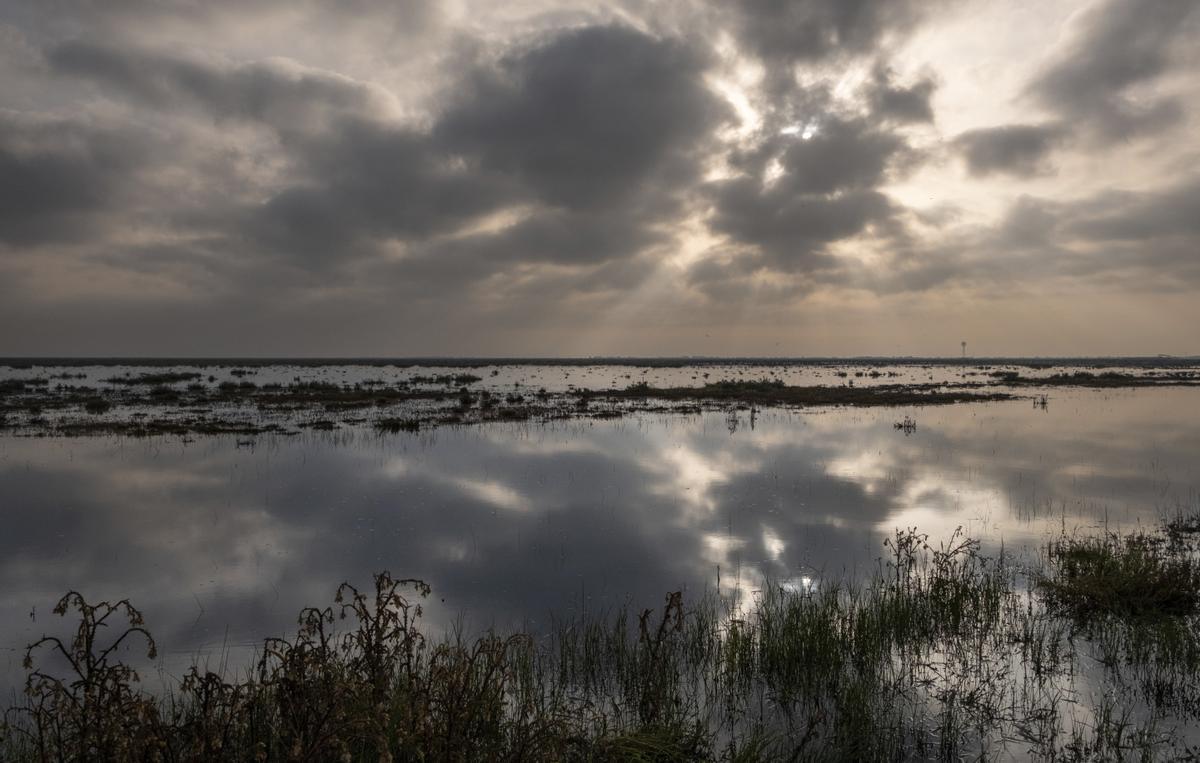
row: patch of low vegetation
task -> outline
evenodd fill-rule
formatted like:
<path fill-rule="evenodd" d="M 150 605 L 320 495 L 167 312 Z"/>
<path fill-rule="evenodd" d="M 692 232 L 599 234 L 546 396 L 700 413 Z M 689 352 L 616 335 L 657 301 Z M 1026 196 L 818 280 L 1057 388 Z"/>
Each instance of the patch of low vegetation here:
<path fill-rule="evenodd" d="M 319 419 L 314 421 L 304 422 L 298 426 L 316 431 L 332 431 L 338 429 L 338 424 L 334 421 L 326 419 Z"/>
<path fill-rule="evenodd" d="M 198 415 L 175 418 L 159 418 L 133 413 L 128 419 L 110 420 L 98 420 L 82 419 L 58 424 L 54 431 L 64 436 L 117 435 L 132 437 L 151 437 L 169 435 L 179 436 L 200 435 L 243 435 L 272 434 L 282 436 L 295 434 L 295 430 L 288 429 L 279 424 L 232 419 L 215 418 Z"/>
<path fill-rule="evenodd" d="M 822 406 L 827 405 L 868 406 L 935 405 L 1012 399 L 1012 395 L 999 392 L 984 392 L 934 385 L 902 385 L 890 384 L 860 387 L 846 386 L 790 386 L 779 380 L 762 379 L 758 380 L 724 380 L 697 387 L 656 388 L 644 382 L 635 383 L 622 390 L 609 391 L 608 396 L 618 398 L 653 398 L 665 400 L 708 400 L 760 405 Z"/>
<path fill-rule="evenodd" d="M 247 381 L 233 382 L 235 381 L 223 381 L 218 384 L 218 391 L 225 393 L 236 392 L 240 391 L 243 392 L 257 389 L 257 385 L 253 382 Z"/>
<path fill-rule="evenodd" d="M 123 376 L 115 376 L 103 380 L 110 384 L 132 386 L 137 385 L 154 386 L 167 385 L 182 382 L 189 382 L 199 379 L 203 376 L 197 372 L 180 372 L 171 371 L 167 372 L 149 372 Z"/>
<path fill-rule="evenodd" d="M 1063 612 L 1082 622 L 1110 616 L 1129 619 L 1148 619 L 1191 616 L 1200 612 L 1200 561 L 1188 546 L 1171 541 L 1169 524 L 1167 534 L 1153 533 L 1120 534 L 1111 532 L 1098 536 L 1064 536 L 1048 545 L 1048 569 L 1038 577 L 1037 584 L 1051 608 Z"/>
<path fill-rule="evenodd" d="M 286 389 L 299 394 L 305 393 L 318 394 L 334 394 L 342 391 L 342 386 L 331 382 L 315 381 L 309 381 L 303 382 L 297 381 Z"/>
<path fill-rule="evenodd" d="M 465 373 L 457 374 L 443 374 L 434 376 L 418 375 L 411 377 L 408 381 L 413 384 L 438 385 L 467 385 L 482 381 L 482 377 L 473 374 Z"/>
<path fill-rule="evenodd" d="M 376 430 L 385 433 L 416 432 L 421 429 L 421 422 L 417 419 L 385 418 L 376 421 L 375 426 Z"/>
<path fill-rule="evenodd" d="M 757 380 L 724 380 L 705 384 L 701 389 L 705 394 L 718 397 L 732 397 L 753 396 L 778 393 L 788 387 L 781 379 L 764 379 Z"/>
<path fill-rule="evenodd" d="M 48 379 L 37 377 L 31 378 L 13 378 L 0 380 L 0 395 L 11 394 L 19 394 L 30 390 L 30 388 L 45 388 L 49 383 Z"/>
<path fill-rule="evenodd" d="M 1194 537 L 1200 542 L 1200 508 L 1189 511 L 1182 509 L 1176 511 L 1175 515 L 1166 521 L 1165 526 L 1167 533 L 1178 541 Z"/>
<path fill-rule="evenodd" d="M 1190 371 L 1132 373 L 1123 371 L 1104 371 L 1098 372 L 1078 370 L 1068 373 L 1062 372 L 1040 377 L 1034 376 L 1024 376 L 1014 371 L 1000 371 L 990 374 L 1000 382 L 1008 385 L 1081 387 L 1096 388 L 1118 388 L 1180 386 L 1191 386 L 1200 385 L 1200 377 Z"/>
<path fill-rule="evenodd" d="M 138 673 L 118 658 L 134 645 L 151 657 L 157 647 L 138 610 L 128 601 L 92 604 L 72 591 L 54 611 L 79 618 L 73 636 L 43 638 L 27 649 L 25 701 L 6 714 L 0 756 L 6 760 L 170 760 L 174 761 L 393 760 L 952 760 L 1003 757 L 1067 760 L 1178 758 L 1198 753 L 1174 736 L 1166 712 L 1195 713 L 1200 654 L 1190 616 L 1171 606 L 1172 642 L 1148 641 L 1146 629 L 1107 630 L 1094 638 L 1073 635 L 1070 611 L 1047 605 L 1017 585 L 1017 570 L 1005 556 L 985 557 L 977 542 L 958 533 L 939 546 L 912 528 L 889 537 L 875 575 L 859 583 L 830 581 L 798 588 L 766 583 L 747 607 L 713 593 L 686 602 L 682 592 L 668 593 L 661 608 L 580 614 L 557 622 L 548 633 L 427 636 L 420 620 L 429 585 L 380 573 L 366 591 L 343 583 L 330 606 L 305 608 L 291 637 L 266 639 L 255 665 L 239 679 L 192 667 L 166 697 L 140 690 Z M 1168 552 L 1139 540 L 1103 538 L 1100 551 L 1085 542 L 1060 544 L 1051 552 L 1047 579 L 1060 579 L 1062 563 L 1092 567 L 1082 559 L 1108 553 L 1128 572 L 1154 565 L 1124 557 Z M 1071 688 L 1090 651 L 1102 657 L 1105 691 Z M 1141 592 L 1164 602 L 1157 588 Z M 1159 575 L 1156 587 L 1174 585 Z"/>
<path fill-rule="evenodd" d="M 103 414 L 109 411 L 113 407 L 111 402 L 101 397 L 93 397 L 86 399 L 83 403 L 83 409 L 90 414 Z"/>

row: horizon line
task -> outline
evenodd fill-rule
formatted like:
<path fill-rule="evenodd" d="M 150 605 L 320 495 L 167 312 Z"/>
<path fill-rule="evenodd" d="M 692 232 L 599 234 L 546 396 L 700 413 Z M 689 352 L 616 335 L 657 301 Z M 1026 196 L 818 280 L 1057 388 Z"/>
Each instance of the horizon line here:
<path fill-rule="evenodd" d="M 618 354 L 572 355 L 351 355 L 343 356 L 305 355 L 0 355 L 0 364 L 33 363 L 102 361 L 108 363 L 124 361 L 163 363 L 168 362 L 272 362 L 285 363 L 291 361 L 331 363 L 350 363 L 367 361 L 375 363 L 433 361 L 484 361 L 501 364 L 551 362 L 643 361 L 732 362 L 761 361 L 852 361 L 856 360 L 977 361 L 1034 360 L 1078 361 L 1115 360 L 1200 360 L 1200 354 L 1173 354 L 1157 353 L 1133 355 L 1111 354 L 1076 355 L 897 355 L 875 354 L 839 355 L 622 355 Z"/>

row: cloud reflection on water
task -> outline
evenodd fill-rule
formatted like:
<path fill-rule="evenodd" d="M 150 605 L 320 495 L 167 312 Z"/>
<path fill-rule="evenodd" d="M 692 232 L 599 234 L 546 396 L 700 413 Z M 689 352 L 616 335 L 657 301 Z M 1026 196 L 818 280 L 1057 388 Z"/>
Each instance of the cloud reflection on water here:
<path fill-rule="evenodd" d="M 962 524 L 973 534 L 1017 548 L 1060 526 L 1146 521 L 1196 496 L 1200 416 L 1193 390 L 1060 394 L 1045 413 L 1016 402 L 909 410 L 832 410 L 808 413 L 760 412 L 752 429 L 746 412 L 734 429 L 723 414 L 534 426 L 503 425 L 381 437 L 368 433 L 262 440 L 255 450 L 236 449 L 232 440 L 0 439 L 0 503 L 7 511 L 9 531 L 0 538 L 0 645 L 6 648 L 4 684 L 13 685 L 23 644 L 58 624 L 46 616 L 59 593 L 74 587 L 89 597 L 131 597 L 172 657 L 220 651 L 290 629 L 300 606 L 328 601 L 341 580 L 365 581 L 377 569 L 427 579 L 435 588 L 427 618 L 439 628 L 465 612 L 470 627 L 543 627 L 550 616 L 576 607 L 655 606 L 668 590 L 722 589 L 751 596 L 764 577 L 799 585 L 852 573 L 881 555 L 880 540 L 898 526 L 916 526 L 938 537 Z M 920 422 L 912 437 L 902 436 L 892 424 L 908 413 Z"/>

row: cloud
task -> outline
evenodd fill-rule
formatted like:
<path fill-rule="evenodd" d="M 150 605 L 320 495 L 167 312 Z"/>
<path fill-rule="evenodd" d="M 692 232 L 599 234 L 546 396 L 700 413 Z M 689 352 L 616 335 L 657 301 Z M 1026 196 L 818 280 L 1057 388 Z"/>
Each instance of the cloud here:
<path fill-rule="evenodd" d="M 435 139 L 449 150 L 476 159 L 482 169 L 510 175 L 546 204 L 576 208 L 614 204 L 659 180 L 686 180 L 697 172 L 691 152 L 726 114 L 723 105 L 703 83 L 704 57 L 676 41 L 657 39 L 624 26 L 601 26 L 568 31 L 500 60 L 497 66 L 474 72 L 434 128 Z"/>
<path fill-rule="evenodd" d="M 908 146 L 898 135 L 874 128 L 861 119 L 846 120 L 828 119 L 808 140 L 796 135 L 770 141 L 755 152 L 752 160 L 742 164 L 748 173 L 709 185 L 712 208 L 710 228 L 764 256 L 752 261 L 761 266 L 788 272 L 829 266 L 826 245 L 862 234 L 869 226 L 886 224 L 897 213 L 895 204 L 876 188 L 886 179 L 893 164 L 905 162 Z M 771 147 L 779 152 L 768 161 Z"/>
<path fill-rule="evenodd" d="M 1048 65 L 1028 86 L 1028 95 L 1039 104 L 1071 121 L 1074 126 L 1104 141 L 1122 140 L 1141 133 L 1154 133 L 1180 120 L 1183 106 L 1177 97 L 1135 90 L 1152 84 L 1176 63 L 1178 48 L 1194 40 L 1200 28 L 1200 15 L 1194 0 L 1164 0 L 1148 3 L 1132 0 L 1104 0 L 1093 3 L 1076 19 L 1074 33 Z"/>
<path fill-rule="evenodd" d="M 1061 227 L 1060 212 L 1057 205 L 1044 199 L 1022 195 L 1012 203 L 998 224 L 995 235 L 1004 248 L 1020 251 L 1053 246 L 1053 239 Z"/>
<path fill-rule="evenodd" d="M 821 125 L 813 136 L 807 139 L 792 140 L 778 159 L 784 174 L 774 183 L 781 191 L 805 194 L 827 194 L 850 189 L 860 189 L 876 186 L 882 181 L 890 162 L 898 158 L 905 147 L 903 140 L 894 134 L 872 128 L 863 121 L 832 120 Z"/>
<path fill-rule="evenodd" d="M 937 3 L 905 0 L 749 0 L 731 5 L 735 28 L 744 44 L 758 57 L 775 62 L 791 63 L 820 60 L 842 54 L 860 54 L 873 51 L 891 34 L 911 30 Z"/>
<path fill-rule="evenodd" d="M 1084 240 L 1094 242 L 1149 242 L 1180 238 L 1194 242 L 1196 237 L 1200 237 L 1200 179 L 1194 178 L 1156 191 L 1130 192 L 1108 192 L 1079 204 L 1068 206 L 1065 215 L 1068 219 L 1065 226 L 1067 232 Z"/>
<path fill-rule="evenodd" d="M 894 74 L 888 67 L 877 65 L 874 70 L 872 78 L 866 89 L 866 98 L 871 115 L 878 119 L 906 123 L 931 122 L 935 119 L 930 101 L 937 85 L 933 78 L 926 76 L 906 87 L 893 83 Z"/>
<path fill-rule="evenodd" d="M 382 112 L 390 100 L 381 89 L 329 72 L 314 69 L 286 60 L 241 63 L 190 59 L 164 53 L 76 40 L 56 45 L 47 52 L 47 61 L 56 72 L 83 78 L 161 110 L 195 105 L 214 118 L 258 121 L 284 131 L 312 128 L 341 116 Z"/>
<path fill-rule="evenodd" d="M 218 355 L 231 343 L 250 351 L 340 352 L 352 334 L 357 352 L 477 352 L 500 347 L 517 354 L 575 348 L 583 335 L 627 337 L 620 323 L 640 314 L 661 326 L 662 352 L 678 351 L 698 308 L 742 334 L 772 305 L 798 310 L 847 295 L 903 295 L 950 283 L 980 294 L 1024 288 L 1110 289 L 1117 278 L 1166 290 L 1192 283 L 1193 201 L 1186 179 L 1200 149 L 1189 128 L 1198 115 L 1190 42 L 1200 22 L 1191 2 L 1070 1 L 1054 8 L 907 0 L 822 0 L 592 4 L 549 0 L 509 5 L 378 0 L 125 0 L 103 3 L 12 1 L 0 15 L 0 70 L 0 255 L 3 325 L 38 324 L 36 332 L 0 331 L 0 347 L 160 349 L 186 331 Z"/>
<path fill-rule="evenodd" d="M 742 180 L 719 184 L 714 193 L 716 211 L 712 220 L 713 228 L 732 237 L 738 242 L 752 244 L 770 256 L 771 263 L 780 269 L 789 270 L 820 261 L 826 244 L 859 234 L 872 222 L 884 220 L 891 214 L 891 205 L 885 196 L 872 190 L 860 189 L 828 196 L 787 193 L 761 189 L 754 181 Z"/>
<path fill-rule="evenodd" d="M 103 212 L 118 210 L 137 174 L 149 161 L 154 146 L 146 136 L 127 130 L 54 118 L 23 117 L 0 111 L 0 242 L 12 245 L 33 246 L 50 242 L 78 241 L 95 232 L 104 224 Z"/>
<path fill-rule="evenodd" d="M 954 139 L 953 144 L 962 154 L 969 172 L 975 176 L 984 176 L 995 173 L 1026 177 L 1042 174 L 1048 171 L 1047 160 L 1051 152 L 1065 141 L 1067 130 L 1059 124 L 1018 124 L 971 130 L 961 134 Z"/>
<path fill-rule="evenodd" d="M 427 134 L 403 126 L 380 123 L 369 119 L 341 119 L 326 133 L 295 138 L 296 150 L 301 162 L 295 178 L 261 205 L 244 210 L 238 233 L 252 246 L 319 265 L 357 256 L 377 254 L 377 245 L 387 240 L 414 241 L 449 231 L 520 196 L 519 190 L 493 176 L 473 173 L 437 151 Z"/>
<path fill-rule="evenodd" d="M 204 232 L 244 258 L 282 257 L 292 266 L 321 269 L 376 252 L 379 240 L 420 237 L 453 228 L 476 215 L 494 209 L 503 191 L 485 178 L 472 177 L 436 149 L 425 132 L 389 119 L 387 99 L 377 88 L 340 76 L 278 61 L 241 63 L 205 61 L 142 50 L 121 50 L 94 44 L 71 43 L 53 47 L 47 58 L 58 72 L 88 79 L 109 94 L 124 97 L 171 120 L 180 109 L 194 109 L 210 119 L 239 121 L 266 131 L 286 154 L 286 163 L 274 180 L 266 180 L 257 198 L 235 200 L 227 206 L 206 199 L 209 206 L 191 219 L 210 228 Z M 167 160 L 184 170 L 193 158 L 183 148 Z"/>
<path fill-rule="evenodd" d="M 555 209 L 540 209 L 513 223 L 499 229 L 452 238 L 436 243 L 427 254 L 432 257 L 453 259 L 457 265 L 471 264 L 472 269 L 487 272 L 520 263 L 530 264 L 591 265 L 614 259 L 626 259 L 655 243 L 666 240 L 665 234 L 655 229 L 657 218 L 651 214 L 640 218 L 633 209 L 618 208 L 610 212 Z"/>
<path fill-rule="evenodd" d="M 42 0 L 10 0 L 10 15 L 36 34 L 61 38 L 87 36 L 142 45 L 146 39 L 185 40 L 190 44 L 217 40 L 235 45 L 249 39 L 262 45 L 284 42 L 313 53 L 310 36 L 326 41 L 348 39 L 374 45 L 404 42 L 409 44 L 437 28 L 442 20 L 442 4 L 425 0 L 210 0 L 200 3 L 189 0 L 117 0 L 100 4 L 75 0 L 55 3 L 51 13 Z"/>
<path fill-rule="evenodd" d="M 460 275 L 465 279 L 481 277 L 507 261 L 586 261 L 633 255 L 656 237 L 648 229 L 677 211 L 677 192 L 699 173 L 694 150 L 725 115 L 725 107 L 703 84 L 704 59 L 676 41 L 661 40 L 622 26 L 590 27 L 544 36 L 491 64 L 480 63 L 461 75 L 461 90 L 426 129 L 391 118 L 388 98 L 378 88 L 340 76 L 281 61 L 239 63 L 198 59 L 77 42 L 54 46 L 47 57 L 57 72 L 85 78 L 111 92 L 162 111 L 193 107 L 214 118 L 246 121 L 273 131 L 291 159 L 284 183 L 228 219 L 219 234 L 251 256 L 277 255 L 302 268 L 326 268 L 378 254 L 389 240 L 413 247 L 434 236 L 451 234 L 477 218 L 517 205 L 535 204 L 530 218 L 499 231 L 416 251 L 414 256 L 472 251 L 478 268 Z M 479 255 L 491 251 L 495 261 L 490 267 Z"/>
<path fill-rule="evenodd" d="M 989 293 L 1002 294 L 1018 285 L 1075 286 L 1082 284 L 1133 293 L 1200 288 L 1200 262 L 1194 257 L 1200 230 L 1200 181 L 1192 177 L 1161 189 L 1146 191 L 1107 191 L 1073 200 L 1055 200 L 1026 195 L 1016 198 L 995 224 L 953 229 L 940 239 L 925 242 L 889 272 L 877 274 L 872 287 L 882 294 L 900 290 L 925 291 L 950 284 L 970 285 Z"/>
<path fill-rule="evenodd" d="M 687 282 L 715 300 L 736 300 L 767 293 L 772 298 L 793 298 L 837 276 L 846 266 L 831 253 L 832 245 L 864 237 L 900 235 L 904 210 L 882 187 L 924 161 L 924 152 L 913 149 L 903 131 L 907 126 L 933 123 L 932 97 L 938 84 L 930 71 L 901 82 L 886 58 L 917 26 L 941 8 L 942 3 L 877 2 L 860 0 L 850 2 L 754 0 L 722 8 L 741 55 L 761 63 L 764 73 L 749 94 L 759 123 L 752 133 L 740 139 L 726 158 L 731 174 L 706 184 L 708 230 L 722 238 L 722 248 L 690 266 Z M 869 55 L 875 60 L 864 83 L 847 91 L 843 84 L 855 81 L 843 68 Z"/>

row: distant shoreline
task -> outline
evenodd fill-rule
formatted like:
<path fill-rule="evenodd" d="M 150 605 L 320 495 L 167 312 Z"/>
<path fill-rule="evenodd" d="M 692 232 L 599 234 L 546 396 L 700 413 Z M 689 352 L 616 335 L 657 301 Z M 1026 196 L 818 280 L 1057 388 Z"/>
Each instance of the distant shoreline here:
<path fill-rule="evenodd" d="M 714 365 L 829 366 L 853 364 L 868 365 L 1002 365 L 1096 367 L 1172 367 L 1200 365 L 1200 356 L 1157 356 L 1088 356 L 1070 357 L 1036 356 L 923 357 L 919 356 L 779 357 L 730 357 L 708 356 L 659 357 L 621 356 L 571 357 L 435 357 L 431 356 L 338 358 L 308 357 L 139 357 L 130 356 L 79 357 L 0 357 L 0 366 L 16 367 L 141 366 L 149 367 L 178 366 L 206 367 L 213 366 L 342 366 L 346 365 L 390 367 L 475 367 L 507 365 L 544 366 L 589 366 L 680 367 Z"/>

